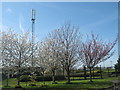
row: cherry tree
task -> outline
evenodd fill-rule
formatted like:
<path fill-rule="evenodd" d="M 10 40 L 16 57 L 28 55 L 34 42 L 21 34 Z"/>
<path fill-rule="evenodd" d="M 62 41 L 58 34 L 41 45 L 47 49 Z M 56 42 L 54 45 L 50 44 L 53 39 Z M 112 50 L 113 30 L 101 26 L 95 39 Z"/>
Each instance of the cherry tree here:
<path fill-rule="evenodd" d="M 51 35 L 53 34 L 50 35 L 50 33 L 48 38 L 47 39 L 48 44 L 47 42 L 48 48 L 49 58 L 48 63 L 49 67 L 52 72 L 52 74 L 53 78 L 52 76 L 53 84 L 56 83 L 55 80 L 55 73 L 58 68 L 61 68 L 60 59 L 59 55 L 58 54 L 58 48 L 59 44 L 57 39 L 55 39 L 57 38 Z"/>
<path fill-rule="evenodd" d="M 58 49 L 57 50 L 58 44 L 56 39 L 52 39 L 54 38 L 50 36 L 50 33 L 49 35 L 44 41 L 44 43 L 43 41 L 40 47 L 41 47 L 41 54 L 39 55 L 41 59 L 40 60 L 40 61 L 42 65 L 40 65 L 44 67 L 42 67 L 44 72 L 45 68 L 46 69 L 51 71 L 52 73 L 52 79 L 53 83 L 57 83 L 55 81 L 55 72 L 58 68 L 60 65 L 58 53 L 57 51 Z"/>
<path fill-rule="evenodd" d="M 91 34 L 91 40 L 88 35 L 87 38 L 86 42 L 83 42 L 79 49 L 79 55 L 80 59 L 83 63 L 85 65 L 90 69 L 90 80 L 92 83 L 92 70 L 94 67 L 95 66 L 100 63 L 106 60 L 111 57 L 114 53 L 114 51 L 112 51 L 112 50 L 115 45 L 117 40 L 116 40 L 113 42 L 108 42 L 108 43 L 104 41 L 97 36 L 96 35 L 96 38 L 94 34 Z"/>
<path fill-rule="evenodd" d="M 20 85 L 20 81 L 19 79 L 21 78 L 19 78 L 22 73 L 21 70 L 21 68 L 26 68 L 24 67 L 29 66 L 29 61 L 31 57 L 31 52 L 32 54 L 31 50 L 32 46 L 31 39 L 30 40 L 28 35 L 30 34 L 27 32 L 23 33 L 20 35 L 19 35 L 16 33 L 12 33 L 12 31 L 8 33 L 4 32 L 4 35 L 2 39 L 3 45 L 2 44 L 3 50 L 4 51 L 5 51 L 4 55 L 7 55 L 7 59 L 9 55 L 9 58 L 10 56 L 9 61 L 12 60 L 12 65 L 14 69 L 15 69 L 18 74 L 18 85 Z M 4 60 L 6 60 L 5 58 Z"/>
<path fill-rule="evenodd" d="M 79 61 L 78 56 L 78 47 L 80 44 L 80 42 L 81 36 L 79 32 L 79 28 L 74 26 L 71 26 L 70 24 L 66 24 L 61 27 L 55 30 L 54 33 L 56 40 L 58 40 L 57 44 L 58 43 L 57 51 L 59 58 L 60 56 L 60 61 L 63 67 L 67 73 L 68 81 L 67 83 L 70 83 L 70 74 L 71 70 L 78 62 Z"/>
<path fill-rule="evenodd" d="M 9 78 L 9 74 L 13 74 L 14 68 L 13 67 L 14 63 L 13 65 L 14 58 L 12 56 L 11 51 L 12 53 L 13 39 L 15 39 L 15 35 L 17 35 L 12 31 L 11 30 L 7 32 L 1 32 L 0 40 L 1 44 L 0 49 L 1 54 L 2 66 L 2 73 L 3 71 L 6 75 L 7 73 L 7 82 L 6 86 L 9 86 L 8 80 Z M 8 47 L 12 49 L 9 49 L 9 53 L 8 50 L 5 48 L 8 48 Z"/>
<path fill-rule="evenodd" d="M 42 72 L 41 72 L 43 76 L 43 81 L 45 86 L 45 79 L 44 81 L 45 72 L 48 68 L 47 62 L 48 58 L 47 50 L 48 51 L 47 49 L 49 48 L 46 48 L 46 42 L 42 41 L 41 42 L 39 45 L 38 52 L 37 56 L 39 57 L 37 57 L 36 66 L 39 67 Z"/>

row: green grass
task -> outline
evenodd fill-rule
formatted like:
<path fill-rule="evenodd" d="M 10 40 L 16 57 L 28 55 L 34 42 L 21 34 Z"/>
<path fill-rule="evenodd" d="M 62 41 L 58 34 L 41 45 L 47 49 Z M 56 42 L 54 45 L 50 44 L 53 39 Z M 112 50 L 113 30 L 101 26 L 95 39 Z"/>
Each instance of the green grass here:
<path fill-rule="evenodd" d="M 84 79 L 84 77 L 70 77 L 71 80 L 80 79 Z M 93 78 L 95 79 L 96 78 L 100 78 L 100 76 L 94 76 Z M 86 77 L 88 79 L 91 77 Z"/>
<path fill-rule="evenodd" d="M 112 85 L 112 82 L 110 81 L 118 79 L 117 77 L 108 77 L 110 78 L 98 79 L 93 79 L 93 82 L 91 82 L 88 80 L 75 80 L 71 81 L 71 84 L 66 84 L 66 83 L 65 79 L 64 81 L 57 81 L 58 84 L 51 84 L 51 81 L 47 81 L 45 82 L 47 86 L 46 88 L 67 88 L 65 89 L 70 88 L 76 89 L 74 88 L 82 88 L 83 89 L 90 88 L 88 89 L 93 88 L 98 89 L 102 88 L 106 88 Z M 43 82 L 34 82 L 37 86 L 29 86 L 30 83 L 32 83 L 32 82 L 28 82 L 28 86 L 27 87 L 25 82 L 22 82 L 20 83 L 23 88 L 37 88 L 41 87 L 42 84 L 43 86 Z M 17 85 L 17 79 L 15 78 L 10 78 L 9 81 L 9 85 L 10 87 L 7 88 L 13 88 Z M 8 87 L 3 87 L 6 85 L 6 81 L 5 79 L 2 83 L 2 87 L 1 85 L 2 88 L 6 88 Z"/>
<path fill-rule="evenodd" d="M 115 69 L 109 69 L 109 73 L 114 72 L 115 72 Z M 108 73 L 108 69 L 106 69 L 104 70 L 102 71 Z"/>

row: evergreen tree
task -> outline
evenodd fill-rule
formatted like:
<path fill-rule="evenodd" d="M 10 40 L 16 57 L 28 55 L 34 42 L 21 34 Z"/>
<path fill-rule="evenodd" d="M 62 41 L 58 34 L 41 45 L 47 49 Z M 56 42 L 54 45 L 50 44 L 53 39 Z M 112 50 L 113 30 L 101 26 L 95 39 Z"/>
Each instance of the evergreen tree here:
<path fill-rule="evenodd" d="M 117 72 L 120 72 L 120 55 L 117 61 L 117 64 L 115 64 L 115 68 Z"/>

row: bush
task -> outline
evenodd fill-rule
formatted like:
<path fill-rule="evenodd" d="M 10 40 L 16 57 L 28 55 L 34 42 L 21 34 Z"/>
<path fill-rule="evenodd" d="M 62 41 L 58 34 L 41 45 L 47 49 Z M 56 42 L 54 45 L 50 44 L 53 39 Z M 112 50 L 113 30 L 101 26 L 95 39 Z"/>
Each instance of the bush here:
<path fill-rule="evenodd" d="M 115 72 L 111 72 L 111 74 L 115 74 Z"/>
<path fill-rule="evenodd" d="M 31 73 L 29 72 L 23 72 L 22 75 L 31 75 Z"/>
<path fill-rule="evenodd" d="M 84 77 L 85 75 L 83 74 L 78 74 L 74 75 L 70 75 L 70 77 Z M 95 74 L 91 76 L 101 76 L 98 74 L 100 73 L 93 73 Z M 87 78 L 88 76 L 89 78 L 90 74 L 86 74 L 86 76 Z"/>
<path fill-rule="evenodd" d="M 56 82 L 52 82 L 52 84 L 59 84 Z"/>
<path fill-rule="evenodd" d="M 98 71 L 95 73 L 103 73 L 103 71 Z"/>
<path fill-rule="evenodd" d="M 3 80 L 7 78 L 7 75 L 3 73 L 0 73 L 0 77 L 2 74 L 2 80 Z"/>
<path fill-rule="evenodd" d="M 15 88 L 22 88 L 22 86 L 18 85 L 20 86 L 15 86 Z"/>
<path fill-rule="evenodd" d="M 48 85 L 41 84 L 41 87 L 48 87 Z"/>
<path fill-rule="evenodd" d="M 36 84 L 29 84 L 29 86 L 36 86 Z"/>
<path fill-rule="evenodd" d="M 20 76 L 20 82 L 26 82 L 31 81 L 31 78 L 33 78 L 29 75 L 24 75 Z"/>
<path fill-rule="evenodd" d="M 65 80 L 66 79 L 65 76 L 61 75 L 57 75 L 56 77 L 55 75 L 55 80 Z"/>
<path fill-rule="evenodd" d="M 43 76 L 45 77 L 41 76 L 37 76 L 35 80 L 38 81 L 44 81 L 42 80 L 47 81 L 52 81 L 52 78 L 49 76 Z"/>
<path fill-rule="evenodd" d="M 5 85 L 4 87 L 11 87 L 6 85 Z"/>
<path fill-rule="evenodd" d="M 44 81 L 42 80 L 47 81 L 52 81 L 52 76 L 43 76 L 45 77 L 41 76 L 37 76 L 35 80 L 38 81 Z M 57 75 L 56 77 L 55 75 L 55 80 L 65 80 L 65 77 L 62 75 Z"/>

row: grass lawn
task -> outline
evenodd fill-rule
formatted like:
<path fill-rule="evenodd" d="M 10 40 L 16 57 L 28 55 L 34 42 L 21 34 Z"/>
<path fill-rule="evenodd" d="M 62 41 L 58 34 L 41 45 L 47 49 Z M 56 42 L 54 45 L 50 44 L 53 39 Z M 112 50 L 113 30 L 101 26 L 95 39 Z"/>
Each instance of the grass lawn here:
<path fill-rule="evenodd" d="M 110 81 L 118 79 L 117 77 L 107 77 L 109 78 L 99 79 L 93 79 L 93 82 L 91 82 L 88 80 L 72 80 L 71 83 L 73 84 L 66 84 L 66 83 L 65 79 L 64 81 L 57 81 L 57 84 L 51 84 L 51 81 L 47 81 L 44 83 L 48 86 L 44 88 L 55 88 L 53 89 L 58 88 L 56 89 L 60 88 L 64 88 L 67 89 L 68 88 L 72 88 L 73 90 L 78 88 L 81 89 L 79 88 L 85 89 L 89 89 L 96 88 L 94 89 L 106 88 L 110 86 L 112 86 L 112 82 Z M 26 86 L 26 82 L 22 82 L 20 83 L 23 88 L 40 88 L 43 84 L 43 82 L 34 82 L 36 85 L 37 86 L 29 86 L 30 83 L 32 83 L 32 82 L 28 82 L 28 86 Z M 11 86 L 7 88 L 14 88 L 17 84 L 17 79 L 15 78 L 10 78 L 9 81 L 9 86 Z M 6 85 L 6 81 L 5 79 L 2 83 L 2 86 L 0 87 L 5 88 L 7 87 L 3 87 Z"/>
<path fill-rule="evenodd" d="M 81 79 L 81 80 L 85 78 L 83 77 L 70 77 L 71 80 L 79 79 L 77 80 Z M 94 76 L 93 78 L 95 79 L 96 78 L 100 78 L 100 76 Z M 86 77 L 88 79 L 91 77 Z"/>

